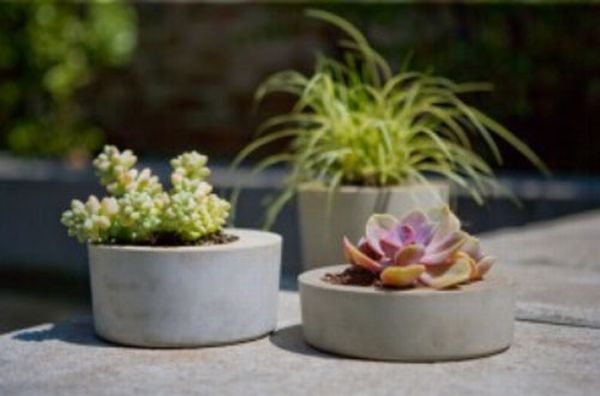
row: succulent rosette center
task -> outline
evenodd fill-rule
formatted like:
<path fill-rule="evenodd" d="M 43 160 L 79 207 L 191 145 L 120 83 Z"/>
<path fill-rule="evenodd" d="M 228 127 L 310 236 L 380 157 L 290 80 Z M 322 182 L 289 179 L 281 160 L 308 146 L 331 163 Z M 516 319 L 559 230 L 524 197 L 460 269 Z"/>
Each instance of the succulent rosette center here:
<path fill-rule="evenodd" d="M 417 210 L 409 213 L 399 220 L 390 214 L 375 214 L 367 221 L 365 233 L 356 246 L 344 237 L 343 245 L 346 258 L 350 264 L 364 268 L 378 275 L 383 285 L 395 287 L 408 287 L 419 283 L 433 288 L 440 289 L 451 287 L 474 280 L 481 279 L 494 263 L 495 258 L 483 255 L 480 248 L 479 240 L 462 230 L 460 221 L 448 208 L 444 207 L 427 213 Z"/>

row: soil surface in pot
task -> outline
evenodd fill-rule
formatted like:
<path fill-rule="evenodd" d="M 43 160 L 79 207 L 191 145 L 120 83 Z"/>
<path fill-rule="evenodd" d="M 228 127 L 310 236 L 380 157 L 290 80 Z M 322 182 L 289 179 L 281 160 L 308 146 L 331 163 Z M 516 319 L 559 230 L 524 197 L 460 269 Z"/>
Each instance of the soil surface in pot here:
<path fill-rule="evenodd" d="M 329 273 L 325 274 L 322 280 L 329 283 L 339 285 L 371 286 L 381 286 L 378 276 L 367 270 L 357 266 L 350 266 L 340 273 Z"/>
<path fill-rule="evenodd" d="M 163 233 L 154 235 L 150 241 L 146 243 L 140 243 L 139 246 L 164 247 L 191 246 L 208 246 L 226 244 L 239 240 L 238 236 L 222 232 L 218 232 L 195 241 L 186 241 L 181 239 L 177 234 L 171 233 Z M 131 245 L 131 243 L 119 243 L 117 240 L 113 245 Z"/>
<path fill-rule="evenodd" d="M 358 286 L 382 288 L 388 290 L 403 290 L 419 288 L 428 288 L 428 287 L 417 283 L 415 286 L 399 287 L 394 287 L 384 286 L 378 276 L 367 270 L 361 267 L 353 265 L 350 265 L 341 272 L 337 273 L 327 273 L 320 279 L 325 282 L 336 285 Z M 459 285 L 447 288 L 446 290 L 454 290 L 461 289 Z M 473 283 L 480 280 L 473 280 L 468 283 Z"/>

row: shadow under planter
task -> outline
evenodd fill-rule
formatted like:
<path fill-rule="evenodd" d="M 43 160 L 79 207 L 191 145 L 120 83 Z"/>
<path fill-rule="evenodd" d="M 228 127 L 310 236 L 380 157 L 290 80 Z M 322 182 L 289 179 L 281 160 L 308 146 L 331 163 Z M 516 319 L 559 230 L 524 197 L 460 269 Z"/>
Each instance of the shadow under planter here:
<path fill-rule="evenodd" d="M 303 355 L 331 359 L 350 359 L 345 357 L 330 354 L 318 350 L 306 343 L 303 337 L 301 324 L 296 324 L 278 329 L 269 336 L 269 341 L 275 346 L 286 351 Z"/>
<path fill-rule="evenodd" d="M 22 331 L 13 335 L 12 338 L 19 341 L 28 342 L 39 342 L 52 341 L 56 340 L 74 344 L 97 347 L 116 347 L 114 345 L 104 341 L 95 334 L 91 318 L 87 317 L 85 318 L 77 319 L 70 321 L 62 322 L 53 324 L 46 328 L 42 328 Z"/>

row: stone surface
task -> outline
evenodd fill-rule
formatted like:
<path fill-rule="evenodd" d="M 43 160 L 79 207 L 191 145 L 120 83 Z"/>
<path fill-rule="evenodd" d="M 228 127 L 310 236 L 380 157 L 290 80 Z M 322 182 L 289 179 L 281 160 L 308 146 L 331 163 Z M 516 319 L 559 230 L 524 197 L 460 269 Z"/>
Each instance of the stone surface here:
<path fill-rule="evenodd" d="M 317 269 L 303 273 L 299 278 L 303 331 L 307 342 L 319 349 L 349 356 L 379 360 L 415 361 L 445 361 L 484 356 L 506 349 L 512 343 L 515 312 L 514 282 L 496 274 L 491 274 L 482 282 L 474 282 L 454 290 L 436 290 L 428 288 L 416 288 L 399 291 L 379 288 L 329 284 L 321 280 L 328 273 L 339 273 L 346 269 L 346 264 Z"/>
<path fill-rule="evenodd" d="M 297 293 L 282 292 L 279 309 L 278 331 L 269 337 L 253 342 L 223 347 L 185 350 L 146 350 L 121 347 L 102 342 L 94 336 L 90 319 L 40 326 L 0 336 L 0 395 L 34 395 L 191 394 L 314 394 L 343 395 L 362 394 L 389 395 L 404 394 L 519 395 L 595 395 L 600 385 L 600 309 L 600 212 L 592 212 L 555 221 L 487 234 L 482 238 L 485 250 L 502 258 L 494 270 L 512 275 L 517 281 L 518 318 L 525 320 L 516 322 L 513 346 L 506 352 L 482 359 L 430 364 L 382 363 L 343 358 L 318 352 L 303 342 Z"/>
<path fill-rule="evenodd" d="M 343 358 L 318 352 L 303 342 L 299 325 L 299 309 L 297 293 L 283 292 L 281 296 L 279 330 L 271 336 L 258 341 L 223 347 L 185 350 L 148 350 L 120 347 L 102 342 L 93 336 L 90 320 L 41 326 L 0 336 L 0 395 L 91 395 L 137 394 L 144 395 L 162 394 L 177 395 L 200 394 L 239 395 L 303 395 L 307 394 L 346 395 L 368 394 L 383 395 L 459 394 L 464 395 L 594 395 L 600 385 L 600 360 L 600 330 L 584 328 L 517 322 L 514 344 L 507 352 L 481 359 L 432 364 L 385 363 Z"/>
<path fill-rule="evenodd" d="M 23 328 L 28 327 L 42 323 L 67 320 L 75 316 L 83 315 L 89 312 L 89 306 L 80 301 L 75 301 L 58 298 L 41 294 L 17 294 L 9 290 L 0 290 L 0 334 L 12 331 L 16 328 Z"/>
<path fill-rule="evenodd" d="M 534 224 L 526 227 L 506 229 L 484 235 L 482 239 L 484 251 L 500 258 L 494 270 L 506 273 L 517 281 L 517 317 L 524 320 L 600 328 L 600 210 L 567 217 L 558 220 Z"/>
<path fill-rule="evenodd" d="M 488 252 L 501 257 L 503 262 L 539 268 L 552 268 L 556 267 L 574 270 L 587 270 L 600 274 L 600 210 L 586 212 L 549 221 L 534 223 L 525 227 L 507 228 L 485 234 L 484 240 L 484 246 Z"/>

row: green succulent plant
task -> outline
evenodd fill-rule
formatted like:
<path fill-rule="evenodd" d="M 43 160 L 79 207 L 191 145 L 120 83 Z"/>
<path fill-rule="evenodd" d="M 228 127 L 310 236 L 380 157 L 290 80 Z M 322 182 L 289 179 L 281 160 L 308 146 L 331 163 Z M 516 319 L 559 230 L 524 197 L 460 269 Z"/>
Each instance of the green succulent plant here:
<path fill-rule="evenodd" d="M 94 166 L 102 184 L 111 196 L 100 199 L 91 195 L 86 202 L 73 199 L 70 210 L 64 211 L 61 221 L 68 229 L 69 235 L 75 237 L 81 242 L 119 244 L 163 244 L 166 240 L 170 244 L 195 244 L 210 236 L 221 232 L 229 214 L 230 204 L 212 193 L 212 187 L 206 180 L 211 171 L 206 167 L 207 157 L 196 152 L 185 153 L 172 160 L 171 190 L 166 192 L 157 177 L 147 168 L 139 171 L 133 167 L 138 160 L 130 150 L 120 151 L 115 146 L 105 146 L 103 152 L 94 160 Z"/>
<path fill-rule="evenodd" d="M 318 54 L 314 73 L 308 76 L 293 70 L 276 73 L 259 86 L 255 95 L 258 102 L 274 92 L 293 94 L 297 99 L 294 108 L 288 113 L 274 116 L 262 124 L 255 139 L 238 154 L 232 166 L 237 166 L 258 149 L 282 139 L 291 139 L 291 151 L 266 157 L 256 164 L 255 172 L 277 164 L 286 163 L 292 167 L 283 190 L 267 211 L 265 227 L 271 226 L 280 210 L 304 182 L 318 182 L 332 191 L 342 185 L 374 186 L 382 187 L 414 183 L 427 183 L 431 175 L 438 175 L 468 190 L 474 199 L 481 203 L 488 188 L 497 185 L 491 165 L 474 149 L 474 140 L 482 140 L 487 146 L 497 163 L 502 164 L 502 156 L 495 141 L 498 137 L 509 143 L 539 168 L 545 170 L 545 166 L 538 156 L 522 141 L 499 123 L 462 99 L 463 94 L 490 90 L 489 83 L 456 83 L 448 79 L 423 72 L 403 70 L 395 74 L 387 62 L 369 43 L 363 34 L 349 22 L 334 14 L 319 10 L 307 10 L 306 15 L 336 26 L 346 35 L 339 43 L 342 51 L 341 60 Z"/>

